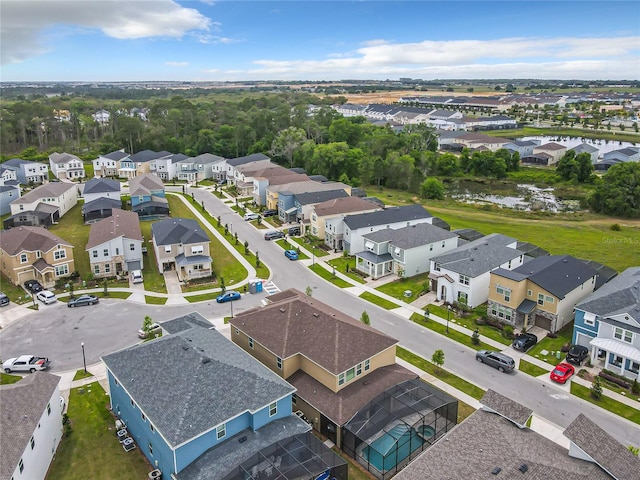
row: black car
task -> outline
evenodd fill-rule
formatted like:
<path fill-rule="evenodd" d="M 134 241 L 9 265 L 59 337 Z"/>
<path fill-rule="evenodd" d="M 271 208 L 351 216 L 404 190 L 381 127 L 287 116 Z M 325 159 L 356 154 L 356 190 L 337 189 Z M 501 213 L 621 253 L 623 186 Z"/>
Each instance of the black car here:
<path fill-rule="evenodd" d="M 274 216 L 278 214 L 278 210 L 272 209 L 267 209 L 262 212 L 262 215 L 264 218 Z"/>
<path fill-rule="evenodd" d="M 43 290 L 43 286 L 36 280 L 28 280 L 24 282 L 24 286 L 29 292 L 33 293 L 37 293 Z"/>
<path fill-rule="evenodd" d="M 0 292 L 0 306 L 4 306 L 9 305 L 10 301 L 7 295 L 2 292 Z"/>
<path fill-rule="evenodd" d="M 295 226 L 293 227 L 289 227 L 288 232 L 288 234 L 292 236 L 296 236 L 301 234 L 301 230 L 300 226 Z"/>
<path fill-rule="evenodd" d="M 581 365 L 581 363 L 589 356 L 589 351 L 587 347 L 579 345 L 572 346 L 567 354 L 566 361 L 573 364 L 577 365 Z"/>
<path fill-rule="evenodd" d="M 516 336 L 512 343 L 512 347 L 517 350 L 525 352 L 536 344 L 538 340 L 534 334 L 527 333 L 523 333 Z"/>

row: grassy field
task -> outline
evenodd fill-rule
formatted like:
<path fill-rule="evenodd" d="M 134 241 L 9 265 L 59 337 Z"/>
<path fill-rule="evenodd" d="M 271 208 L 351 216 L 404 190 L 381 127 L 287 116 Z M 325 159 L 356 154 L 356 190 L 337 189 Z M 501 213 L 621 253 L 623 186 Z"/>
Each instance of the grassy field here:
<path fill-rule="evenodd" d="M 607 140 L 615 142 L 619 141 L 636 143 L 640 141 L 640 137 L 632 132 L 611 131 L 601 130 L 596 131 L 591 128 L 586 129 L 582 128 L 552 127 L 545 128 L 529 127 L 515 130 L 498 130 L 482 132 L 489 135 L 506 138 L 515 138 L 527 136 L 568 136 Z"/>
<path fill-rule="evenodd" d="M 417 313 L 413 313 L 410 318 L 410 320 L 422 326 L 471 348 L 476 350 L 480 350 L 484 349 L 489 350 L 493 350 L 492 346 L 480 341 L 476 346 L 471 339 L 471 335 L 467 335 L 450 327 L 448 334 L 446 325 L 444 325 L 436 321 L 430 320 L 426 320 L 424 316 Z"/>
<path fill-rule="evenodd" d="M 401 301 L 409 303 L 417 299 L 420 293 L 429 287 L 428 273 L 424 273 L 407 278 L 402 278 L 398 280 L 387 283 L 375 289 L 381 292 L 385 293 Z M 411 292 L 411 296 L 407 297 L 403 294 L 406 290 Z"/>
<path fill-rule="evenodd" d="M 351 271 L 355 264 L 355 260 L 353 256 L 346 257 L 342 256 L 326 262 L 330 265 L 335 267 L 335 269 L 355 281 L 362 284 L 367 282 L 360 276 L 356 274 Z M 347 267 L 349 267 L 349 271 L 347 271 Z"/>
<path fill-rule="evenodd" d="M 511 341 L 503 337 L 500 330 L 490 325 L 477 325 L 474 319 L 478 318 L 478 313 L 472 312 L 468 317 L 462 317 L 455 315 L 453 311 L 448 313 L 446 308 L 432 304 L 427 305 L 430 313 L 446 320 L 448 314 L 450 315 L 450 319 L 456 323 L 472 331 L 477 328 L 480 334 L 505 345 L 510 345 Z"/>
<path fill-rule="evenodd" d="M 145 290 L 160 293 L 167 293 L 164 277 L 158 270 L 156 258 L 153 246 L 151 242 L 152 237 L 151 226 L 153 222 L 149 221 L 140 221 L 141 232 L 146 242 L 148 252 L 143 261 L 143 278 Z"/>
<path fill-rule="evenodd" d="M 340 278 L 333 276 L 332 272 L 327 271 L 324 267 L 319 265 L 315 264 L 308 267 L 308 268 L 321 277 L 335 285 L 340 288 L 347 288 L 352 286 L 351 284 Z"/>
<path fill-rule="evenodd" d="M 591 396 L 590 389 L 575 382 L 571 382 L 571 393 L 587 401 L 635 423 L 640 424 L 640 409 L 635 408 L 631 408 L 625 404 L 604 395 L 598 400 L 595 399 Z"/>
<path fill-rule="evenodd" d="M 166 303 L 168 299 L 165 297 L 159 297 L 147 295 L 145 295 L 145 303 L 147 304 L 162 305 L 166 304 Z"/>
<path fill-rule="evenodd" d="M 521 359 L 519 363 L 519 370 L 527 374 L 535 377 L 549 373 L 549 371 L 544 369 L 525 360 Z"/>
<path fill-rule="evenodd" d="M 389 301 L 374 294 L 369 292 L 363 292 L 359 297 L 369 302 L 379 306 L 387 310 L 391 310 L 400 307 L 394 303 Z"/>
<path fill-rule="evenodd" d="M 215 299 L 218 294 L 219 293 L 209 293 L 205 294 L 201 294 L 197 295 L 187 296 L 183 297 L 189 302 L 192 303 L 206 301 L 215 300 Z"/>

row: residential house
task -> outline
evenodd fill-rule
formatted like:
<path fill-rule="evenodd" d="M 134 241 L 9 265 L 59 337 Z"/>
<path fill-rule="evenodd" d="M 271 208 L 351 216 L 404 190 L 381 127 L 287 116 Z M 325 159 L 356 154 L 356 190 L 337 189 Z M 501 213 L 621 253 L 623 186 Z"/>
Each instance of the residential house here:
<path fill-rule="evenodd" d="M 176 175 L 178 180 L 185 181 L 189 183 L 195 183 L 207 179 L 213 179 L 220 181 L 225 179 L 226 171 L 225 158 L 208 153 L 204 153 L 196 157 L 191 158 L 189 157 L 179 161 L 176 165 Z"/>
<path fill-rule="evenodd" d="M 21 191 L 19 185 L 0 185 L 0 215 L 5 215 L 11 212 L 10 203 L 21 196 Z"/>
<path fill-rule="evenodd" d="M 57 221 L 74 206 L 77 204 L 77 188 L 75 184 L 64 182 L 52 182 L 37 187 L 21 197 L 18 198 L 11 202 L 10 207 L 12 215 L 4 221 L 5 228 L 9 228 L 21 225 L 34 225 L 49 226 Z"/>
<path fill-rule="evenodd" d="M 169 215 L 169 207 L 167 199 L 165 197 L 165 191 L 163 182 L 155 175 L 149 173 L 142 174 L 133 178 L 129 181 L 129 190 L 130 194 L 132 211 L 136 212 L 139 216 L 160 215 Z"/>
<path fill-rule="evenodd" d="M 487 310 L 489 317 L 525 330 L 534 325 L 553 333 L 561 329 L 573 319 L 573 311 L 576 305 L 590 295 L 595 289 L 597 272 L 583 261 L 567 255 L 536 257 L 514 270 L 499 268 L 491 272 Z"/>
<path fill-rule="evenodd" d="M 365 243 L 365 250 L 354 254 L 356 258 L 355 269 L 374 279 L 394 273 L 400 277 L 411 277 L 429 271 L 431 258 L 456 248 L 458 244 L 458 235 L 428 223 L 420 223 L 404 227 L 396 228 L 386 228 L 364 235 Z"/>
<path fill-rule="evenodd" d="M 298 181 L 282 184 L 269 185 L 266 190 L 266 205 L 268 209 L 277 209 L 279 212 L 280 220 L 284 222 L 291 221 L 295 221 L 297 209 L 296 209 L 293 195 L 300 193 L 316 192 L 342 189 L 349 194 L 351 193 L 351 186 L 345 184 L 340 182 L 319 182 L 312 180 Z M 279 196 L 281 192 L 285 194 L 285 198 L 280 202 Z"/>
<path fill-rule="evenodd" d="M 91 272 L 96 277 L 111 277 L 125 274 L 130 271 L 143 269 L 143 253 L 142 249 L 144 240 L 141 232 L 138 215 L 132 212 L 114 208 L 111 216 L 103 219 L 91 225 L 88 242 L 85 249 L 89 255 Z"/>
<path fill-rule="evenodd" d="M 233 183 L 235 178 L 235 172 L 237 167 L 251 163 L 264 161 L 270 159 L 269 157 L 261 153 L 257 153 L 246 156 L 230 159 L 226 159 L 225 164 L 226 169 L 225 173 L 225 177 L 229 183 Z"/>
<path fill-rule="evenodd" d="M 406 206 L 394 207 L 388 207 L 384 209 L 368 213 L 349 215 L 344 218 L 344 226 L 343 245 L 344 249 L 349 255 L 353 255 L 358 252 L 365 250 L 365 242 L 364 235 L 386 228 L 398 228 L 413 225 L 420 223 L 432 223 L 432 215 L 420 205 L 415 204 Z"/>
<path fill-rule="evenodd" d="M 566 438 L 553 441 L 546 436 L 526 426 L 526 419 L 531 418 L 533 412 L 520 404 L 489 389 L 480 400 L 482 406 L 412 462 L 394 478 L 398 480 L 433 479 L 515 479 L 520 478 L 598 480 L 629 480 L 637 478 L 640 470 L 640 460 L 623 445 L 581 413 L 563 432 Z M 460 458 L 460 452 L 464 452 L 464 462 Z"/>
<path fill-rule="evenodd" d="M 428 388 L 427 384 L 417 379 L 415 374 L 396 363 L 396 340 L 325 304 L 292 289 L 270 296 L 268 305 L 243 312 L 230 320 L 232 341 L 295 387 L 297 391 L 293 399 L 293 408 L 299 416 L 307 419 L 316 430 L 341 448 L 346 442 L 349 447 L 354 447 L 353 431 L 347 442 L 345 428 L 353 418 L 360 418 L 370 411 L 369 421 L 376 417 L 371 411 L 373 404 L 383 398 L 388 401 L 377 403 L 378 411 L 395 402 L 398 409 L 387 416 L 382 412 L 377 417 L 390 424 L 400 409 L 409 406 L 400 399 L 410 391 L 414 393 L 411 404 L 415 406 L 420 403 L 421 387 Z M 415 424 L 429 421 L 435 433 L 435 413 L 410 408 L 404 410 L 397 423 L 409 420 Z M 455 425 L 452 415 L 457 409 L 457 401 L 447 396 L 446 410 L 438 413 L 438 435 Z M 389 425 L 370 422 L 365 429 L 368 433 L 367 440 L 377 437 Z M 410 454 L 402 451 L 404 445 L 400 450 L 393 448 L 403 460 Z M 394 445 L 392 441 L 385 449 L 391 450 Z"/>
<path fill-rule="evenodd" d="M 17 174 L 18 168 L 14 166 L 6 165 L 6 161 L 5 163 L 0 164 L 0 186 L 10 185 L 11 186 L 19 186 L 20 182 L 18 181 Z"/>
<path fill-rule="evenodd" d="M 171 157 L 173 154 L 166 151 L 157 152 L 150 150 L 144 150 L 120 159 L 120 166 L 118 169 L 118 176 L 122 178 L 131 179 L 135 178 L 137 176 L 152 172 L 151 171 L 151 162 L 158 159 Z"/>
<path fill-rule="evenodd" d="M 261 171 L 275 166 L 268 157 L 267 159 L 255 161 L 245 164 L 236 166 L 234 169 L 234 178 L 227 178 L 227 180 L 234 184 L 240 196 L 252 195 L 254 190 L 254 180 L 255 176 L 260 174 Z M 283 167 L 279 167 L 283 170 L 287 170 Z"/>
<path fill-rule="evenodd" d="M 517 250 L 517 240 L 500 234 L 491 234 L 464 244 L 444 254 L 431 258 L 430 267 L 431 290 L 436 293 L 436 298 L 447 303 L 460 302 L 473 308 L 486 302 L 489 294 L 490 272 L 498 268 L 509 270 L 515 269 L 524 263 L 525 256 L 522 251 Z"/>
<path fill-rule="evenodd" d="M 521 158 L 529 156 L 533 154 L 533 149 L 541 143 L 536 140 L 513 140 L 502 147 L 506 149 L 512 153 L 517 152 Z"/>
<path fill-rule="evenodd" d="M 177 163 L 189 158 L 185 155 L 180 153 L 178 154 L 172 154 L 168 156 L 165 156 L 151 160 L 149 166 L 151 173 L 157 175 L 162 181 L 168 181 L 177 178 Z"/>
<path fill-rule="evenodd" d="M 111 115 L 109 111 L 104 109 L 102 109 L 92 114 L 92 116 L 93 120 L 97 123 L 103 125 L 105 125 L 109 123 L 110 119 L 110 115 Z"/>
<path fill-rule="evenodd" d="M 0 462 L 0 479 L 5 480 L 32 480 L 45 478 L 62 437 L 63 404 L 61 401 L 59 384 L 61 379 L 59 376 L 39 371 L 26 376 L 16 383 L 0 385 L 0 448 L 2 455 Z"/>
<path fill-rule="evenodd" d="M 213 480 L 279 477 L 283 471 L 302 479 L 314 479 L 327 471 L 338 478 L 346 480 L 346 463 L 335 458 L 331 450 L 307 435 L 310 429 L 309 425 L 292 413 L 292 398 L 295 388 L 240 349 L 216 330 L 199 326 L 188 320 L 184 322 L 189 328 L 103 356 L 106 365 L 111 409 L 126 426 L 128 432 L 150 464 L 161 471 L 162 478 L 173 478 L 177 480 Z M 158 395 L 158 385 L 168 385 L 180 395 Z M 290 452 L 288 447 L 297 447 L 298 451 Z"/>
<path fill-rule="evenodd" d="M 121 186 L 120 182 L 116 180 L 98 177 L 94 177 L 86 182 L 82 193 L 84 198 L 84 203 L 82 206 L 82 212 L 85 223 L 87 222 L 111 216 L 114 208 L 120 209 L 122 205 L 120 190 Z"/>
<path fill-rule="evenodd" d="M 73 154 L 53 152 L 49 157 L 50 168 L 53 175 L 60 180 L 73 180 L 85 178 L 85 172 L 82 160 Z"/>
<path fill-rule="evenodd" d="M 267 204 L 266 195 L 267 187 L 272 186 L 301 182 L 315 179 L 302 172 L 297 172 L 292 169 L 288 169 L 275 165 L 270 167 L 258 170 L 253 172 L 253 200 L 255 204 L 263 206 Z"/>
<path fill-rule="evenodd" d="M 575 147 L 568 149 L 574 151 L 576 155 L 583 153 L 588 153 L 590 156 L 592 164 L 594 164 L 598 161 L 599 153 L 599 149 L 589 144 L 583 142 Z"/>
<path fill-rule="evenodd" d="M 572 343 L 585 346 L 591 350 L 591 362 L 595 365 L 601 365 L 606 369 L 636 380 L 640 382 L 640 267 L 630 267 L 576 305 Z"/>
<path fill-rule="evenodd" d="M 152 238 L 158 269 L 160 273 L 171 270 L 176 270 L 179 280 L 184 281 L 212 275 L 209 239 L 207 234 L 196 220 L 183 218 L 168 218 L 152 224 Z"/>
<path fill-rule="evenodd" d="M 556 165 L 566 152 L 568 148 L 555 142 L 551 142 L 546 144 L 534 147 L 532 155 L 522 157 L 521 160 L 524 163 L 528 163 L 547 166 L 551 166 Z"/>
<path fill-rule="evenodd" d="M 102 155 L 92 161 L 94 170 L 94 177 L 114 177 L 119 176 L 119 171 L 121 167 L 121 160 L 128 158 L 129 154 L 122 149 Z"/>
<path fill-rule="evenodd" d="M 21 184 L 40 183 L 48 182 L 49 170 L 47 165 L 43 163 L 24 160 L 15 158 L 2 162 L 2 166 L 15 169 L 17 179 Z"/>
<path fill-rule="evenodd" d="M 620 149 L 611 151 L 603 154 L 603 160 L 606 161 L 627 162 L 634 161 L 640 161 L 640 148 L 634 147 L 628 147 Z"/>
<path fill-rule="evenodd" d="M 368 200 L 353 196 L 348 196 L 343 198 L 337 198 L 316 204 L 312 206 L 310 214 L 308 218 L 310 222 L 308 226 L 304 221 L 305 230 L 309 229 L 310 233 L 317 238 L 324 239 L 324 243 L 331 248 L 335 250 L 343 250 L 344 219 L 348 214 L 367 213 L 377 211 L 382 209 L 384 205 L 378 205 Z"/>
<path fill-rule="evenodd" d="M 310 211 L 313 205 L 336 198 L 345 198 L 350 195 L 342 188 L 344 184 L 337 186 L 333 182 L 329 182 L 334 186 L 334 189 L 317 191 L 307 191 L 296 193 L 285 191 L 279 192 L 278 201 L 278 216 L 288 222 L 300 223 L 304 222 L 309 223 Z"/>
<path fill-rule="evenodd" d="M 25 281 L 33 279 L 37 280 L 46 288 L 52 287 L 58 279 L 69 276 L 75 269 L 73 249 L 73 245 L 41 227 L 21 226 L 4 231 L 0 239 L 0 264 L 2 273 L 15 285 L 22 285 Z"/>

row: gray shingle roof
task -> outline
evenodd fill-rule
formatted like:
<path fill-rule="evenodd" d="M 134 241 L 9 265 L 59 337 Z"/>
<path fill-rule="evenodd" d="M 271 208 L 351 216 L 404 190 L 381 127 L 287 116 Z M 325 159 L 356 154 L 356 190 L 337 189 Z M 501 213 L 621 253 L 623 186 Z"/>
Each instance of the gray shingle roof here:
<path fill-rule="evenodd" d="M 567 438 L 589 456 L 602 468 L 618 480 L 636 480 L 640 478 L 640 459 L 632 453 L 623 445 L 612 437 L 604 430 L 581 413 L 567 428 L 563 433 Z"/>
<path fill-rule="evenodd" d="M 204 317 L 196 311 L 177 318 L 163 322 L 161 324 L 162 329 L 166 331 L 170 334 L 179 332 L 190 329 L 194 326 L 199 326 L 205 328 L 213 328 L 213 325 Z"/>
<path fill-rule="evenodd" d="M 516 240 L 500 234 L 491 234 L 486 236 L 465 244 L 456 249 L 431 259 L 445 269 L 461 274 L 466 275 L 472 278 L 492 270 L 509 261 L 519 257 L 523 253 L 513 248 L 505 246 L 517 241 Z"/>
<path fill-rule="evenodd" d="M 129 154 L 123 151 L 118 150 L 118 151 L 111 152 L 107 154 L 103 155 L 101 155 L 101 157 L 116 161 L 120 160 L 129 156 Z"/>
<path fill-rule="evenodd" d="M 537 257 L 511 271 L 504 269 L 496 269 L 493 274 L 517 281 L 527 279 L 549 292 L 561 300 L 566 294 L 596 275 L 596 271 L 583 261 L 567 255 Z"/>
<path fill-rule="evenodd" d="M 134 154 L 129 157 L 131 161 L 143 163 L 159 158 L 172 155 L 170 152 L 164 151 L 157 152 L 150 150 L 144 150 Z"/>
<path fill-rule="evenodd" d="M 6 385 L 0 385 L 0 439 L 0 478 L 5 479 L 11 478 L 36 429 L 47 406 L 60 381 L 60 377 L 44 372 L 37 371 L 25 377 L 17 383 Z"/>
<path fill-rule="evenodd" d="M 0 242 L 2 250 L 11 256 L 15 255 L 24 250 L 31 251 L 37 251 L 48 252 L 59 244 L 72 248 L 71 244 L 42 227 L 32 226 L 20 226 L 3 231 L 0 237 Z"/>
<path fill-rule="evenodd" d="M 192 159 L 196 164 L 207 164 L 215 162 L 224 161 L 223 157 L 209 153 L 204 153 L 197 156 Z M 179 160 L 181 161 L 187 159 L 187 156 Z"/>
<path fill-rule="evenodd" d="M 120 237 L 133 240 L 143 241 L 138 215 L 134 212 L 113 208 L 111 216 L 103 219 L 91 225 L 86 250 L 102 244 L 110 240 Z M 125 248 L 130 248 L 126 245 Z"/>
<path fill-rule="evenodd" d="M 202 229 L 197 221 L 193 219 L 179 218 L 168 218 L 152 224 L 152 236 L 156 245 L 170 245 L 179 243 L 186 244 L 201 242 L 209 242 L 209 237 Z"/>
<path fill-rule="evenodd" d="M 173 447 L 181 444 L 206 431 L 247 411 L 253 412 L 296 390 L 291 385 L 227 339 L 214 329 L 194 327 L 188 330 L 166 336 L 104 356 L 103 360 L 109 370 L 119 381 L 155 427 Z M 172 395 L 157 395 L 160 391 L 176 393 Z"/>
<path fill-rule="evenodd" d="M 110 209 L 119 208 L 122 206 L 122 200 L 110 198 L 102 197 L 97 199 L 83 204 L 81 208 L 83 215 L 93 211 Z"/>
<path fill-rule="evenodd" d="M 120 182 L 116 180 L 104 178 L 92 178 L 86 182 L 83 192 L 83 196 L 89 193 L 99 193 L 116 192 L 120 192 Z"/>
<path fill-rule="evenodd" d="M 576 305 L 576 309 L 578 309 L 595 314 L 602 317 L 611 316 L 623 313 L 628 313 L 640 321 L 640 267 L 630 267 L 596 291 L 580 303 Z"/>
<path fill-rule="evenodd" d="M 338 190 L 321 191 L 317 192 L 299 193 L 295 194 L 296 200 L 302 205 L 315 204 L 323 202 L 329 200 L 337 198 L 345 198 L 349 196 L 347 192 L 342 189 L 336 189 Z"/>
<path fill-rule="evenodd" d="M 525 426 L 527 421 L 531 416 L 533 412 L 532 410 L 490 389 L 480 398 L 480 403 L 485 407 L 508 419 L 521 428 Z"/>
<path fill-rule="evenodd" d="M 76 188 L 76 185 L 72 183 L 62 182 L 51 182 L 37 187 L 21 197 L 11 202 L 13 204 L 32 203 L 43 198 L 58 197 L 70 190 Z"/>
<path fill-rule="evenodd" d="M 235 159 L 228 159 L 226 164 L 233 166 L 243 165 L 247 163 L 259 161 L 264 160 L 270 160 L 269 157 L 261 153 L 256 153 L 247 156 L 234 158 Z"/>
<path fill-rule="evenodd" d="M 50 153 L 49 158 L 53 163 L 58 164 L 66 163 L 70 161 L 74 161 L 76 160 L 82 162 L 78 157 L 72 154 L 66 153 L 59 153 L 55 152 L 51 154 Z"/>
<path fill-rule="evenodd" d="M 421 219 L 431 218 L 433 216 L 421 205 L 416 204 L 407 206 L 393 207 L 388 207 L 382 210 L 374 212 L 345 216 L 344 224 L 352 230 L 355 230 L 363 227 L 383 225 L 400 222 Z"/>
<path fill-rule="evenodd" d="M 388 241 L 392 245 L 404 249 L 409 249 L 456 237 L 457 235 L 441 228 L 432 225 L 428 223 L 420 223 L 420 224 L 394 229 L 384 229 L 364 235 L 362 236 L 377 243 Z"/>
<path fill-rule="evenodd" d="M 147 172 L 146 174 L 140 175 L 133 178 L 129 181 L 130 196 L 145 195 L 149 195 L 152 191 L 159 190 L 164 190 L 164 185 L 161 179 L 157 176 Z"/>

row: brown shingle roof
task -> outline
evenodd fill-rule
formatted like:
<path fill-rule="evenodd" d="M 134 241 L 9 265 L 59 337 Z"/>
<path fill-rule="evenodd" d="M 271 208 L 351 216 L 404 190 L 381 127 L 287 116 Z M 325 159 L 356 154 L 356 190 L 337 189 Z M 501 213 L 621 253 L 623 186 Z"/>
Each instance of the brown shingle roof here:
<path fill-rule="evenodd" d="M 112 212 L 112 216 L 103 219 L 91 225 L 88 242 L 86 248 L 87 250 L 115 238 L 122 236 L 126 238 L 141 241 L 143 240 L 138 215 L 134 212 L 113 208 Z"/>
<path fill-rule="evenodd" d="M 146 174 L 140 175 L 133 178 L 129 181 L 129 188 L 131 196 L 149 194 L 153 190 L 164 190 L 164 184 L 160 178 L 153 174 L 148 173 Z"/>
<path fill-rule="evenodd" d="M 618 480 L 640 479 L 640 459 L 634 455 L 623 445 L 587 417 L 582 413 L 564 430 L 564 435 L 574 444 L 587 454 L 602 468 Z"/>
<path fill-rule="evenodd" d="M 381 367 L 360 378 L 350 385 L 335 393 L 300 369 L 287 379 L 297 390 L 297 395 L 303 400 L 331 419 L 338 425 L 343 425 L 348 421 L 362 408 L 378 395 L 390 388 L 402 382 L 418 378 L 416 374 L 397 364 Z"/>
<path fill-rule="evenodd" d="M 58 197 L 69 190 L 76 188 L 76 185 L 72 183 L 62 182 L 50 182 L 36 188 L 19 198 L 13 201 L 12 204 L 32 203 L 43 198 Z"/>
<path fill-rule="evenodd" d="M 345 197 L 343 198 L 338 198 L 326 201 L 315 205 L 315 211 L 318 216 L 337 215 L 335 214 L 360 212 L 375 209 L 382 209 L 379 206 L 369 201 L 364 200 L 358 197 Z"/>
<path fill-rule="evenodd" d="M 566 149 L 566 147 L 562 145 L 558 144 L 554 142 L 550 142 L 550 143 L 545 144 L 535 147 L 534 146 L 534 151 L 537 150 L 557 150 Z"/>
<path fill-rule="evenodd" d="M 532 414 L 532 410 L 490 389 L 483 396 L 480 401 L 482 405 L 513 422 L 518 426 L 523 427 Z"/>
<path fill-rule="evenodd" d="M 9 255 L 13 256 L 23 251 L 38 251 L 47 252 L 55 247 L 59 244 L 70 247 L 74 247 L 69 243 L 42 227 L 32 226 L 20 226 L 9 230 L 3 231 L 1 237 L 1 249 Z"/>
<path fill-rule="evenodd" d="M 370 327 L 317 300 L 298 292 L 297 296 L 239 314 L 230 323 L 278 356 L 284 359 L 297 354 L 302 354 L 332 373 L 336 375 L 361 362 L 395 345 L 398 341 Z"/>

